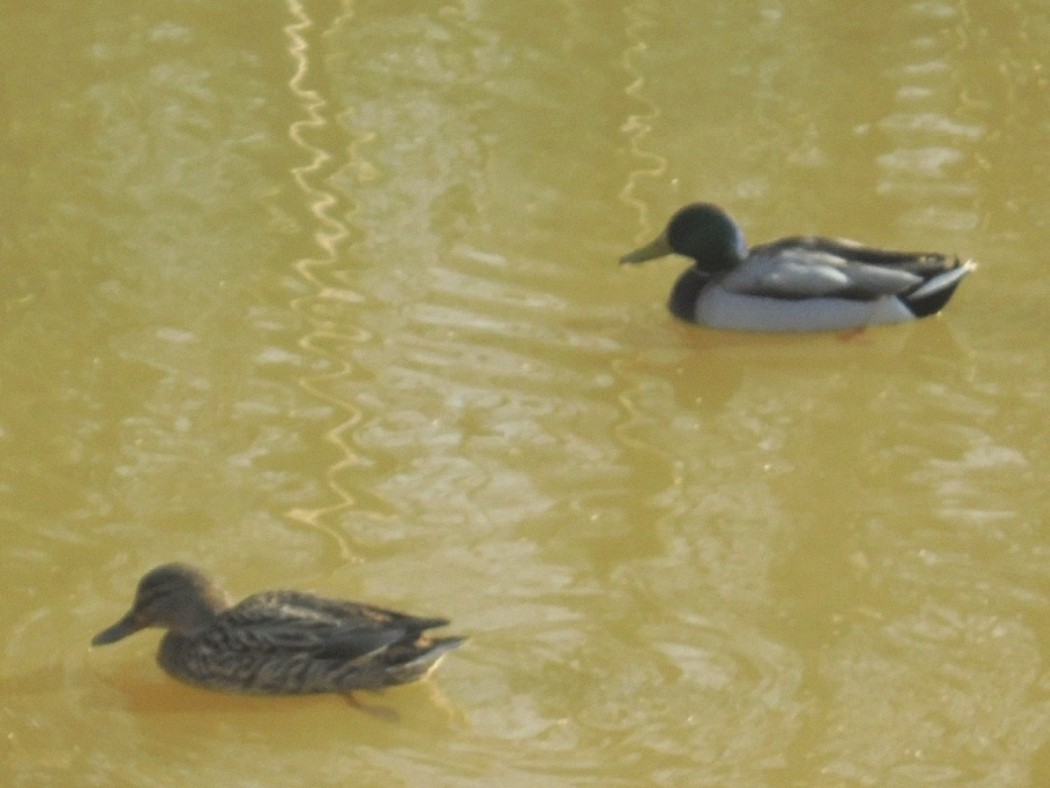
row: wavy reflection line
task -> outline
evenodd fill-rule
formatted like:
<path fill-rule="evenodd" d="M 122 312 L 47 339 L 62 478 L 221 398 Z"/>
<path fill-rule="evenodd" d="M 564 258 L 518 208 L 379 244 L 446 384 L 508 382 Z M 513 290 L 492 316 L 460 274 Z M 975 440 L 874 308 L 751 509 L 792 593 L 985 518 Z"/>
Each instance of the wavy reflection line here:
<path fill-rule="evenodd" d="M 612 368 L 618 379 L 624 382 L 617 396 L 623 415 L 613 427 L 613 435 L 619 444 L 640 458 L 655 458 L 647 474 L 636 474 L 636 480 L 648 479 L 649 492 L 648 501 L 655 500 L 660 493 L 668 489 L 682 489 L 685 482 L 684 465 L 678 455 L 661 444 L 644 439 L 636 434 L 652 424 L 652 415 L 647 415 L 647 411 L 638 401 L 646 381 L 635 372 L 629 362 L 618 360 L 613 362 Z M 665 478 L 666 482 L 661 486 L 656 475 L 651 472 L 658 466 L 661 470 L 660 478 Z"/>
<path fill-rule="evenodd" d="M 930 226 L 947 231 L 970 231 L 981 223 L 979 193 L 966 163 L 977 159 L 973 146 L 988 134 L 985 124 L 970 119 L 965 81 L 955 64 L 963 60 L 970 45 L 969 20 L 965 10 L 949 7 L 935 8 L 923 3 L 912 3 L 906 8 L 915 21 L 914 35 L 899 41 L 896 47 L 897 60 L 886 78 L 897 87 L 893 109 L 877 123 L 890 148 L 875 159 L 881 172 L 876 193 L 899 201 L 902 213 L 899 220 L 911 225 Z"/>
<path fill-rule="evenodd" d="M 630 4 L 623 9 L 626 18 L 625 33 L 629 43 L 623 51 L 622 62 L 625 71 L 632 79 L 623 91 L 628 97 L 644 106 L 643 111 L 629 114 L 621 129 L 627 138 L 630 154 L 639 164 L 629 172 L 625 185 L 617 195 L 624 203 L 637 209 L 642 224 L 647 226 L 649 222 L 649 209 L 647 203 L 635 195 L 642 179 L 656 179 L 667 172 L 668 160 L 654 152 L 645 148 L 644 143 L 660 113 L 659 108 L 644 96 L 645 76 L 635 64 L 635 57 L 648 50 L 649 46 L 643 31 L 655 24 L 641 9 L 641 4 Z"/>
<path fill-rule="evenodd" d="M 333 505 L 313 509 L 297 508 L 286 512 L 289 517 L 327 535 L 338 545 L 340 557 L 348 562 L 357 560 L 345 535 L 325 522 L 327 517 L 353 507 L 356 498 L 338 481 L 342 472 L 359 461 L 350 443 L 345 437 L 360 420 L 361 413 L 352 403 L 328 390 L 328 383 L 346 378 L 351 372 L 350 362 L 323 349 L 324 342 L 331 339 L 360 341 L 360 336 L 349 337 L 336 330 L 335 322 L 325 319 L 323 305 L 360 301 L 362 297 L 343 286 L 325 281 L 324 272 L 336 262 L 338 245 L 350 235 L 347 225 L 330 214 L 339 202 L 334 194 L 315 185 L 333 158 L 324 148 L 309 141 L 308 135 L 321 133 L 331 125 L 325 114 L 328 103 L 321 93 L 307 84 L 311 69 L 311 45 L 307 34 L 318 26 L 299 0 L 287 0 L 288 11 L 295 21 L 283 28 L 289 40 L 288 50 L 296 69 L 289 82 L 289 88 L 305 109 L 305 117 L 290 124 L 288 134 L 292 142 L 308 154 L 308 163 L 290 171 L 306 197 L 309 210 L 319 224 L 313 238 L 322 251 L 322 256 L 300 258 L 293 263 L 294 270 L 315 290 L 312 294 L 293 299 L 291 307 L 309 320 L 314 329 L 299 339 L 298 346 L 312 355 L 323 358 L 335 371 L 324 374 L 299 377 L 299 385 L 312 395 L 335 406 L 347 418 L 324 433 L 325 440 L 336 447 L 341 457 L 326 471 L 326 483 L 337 499 Z M 351 14 L 347 6 L 342 16 Z"/>

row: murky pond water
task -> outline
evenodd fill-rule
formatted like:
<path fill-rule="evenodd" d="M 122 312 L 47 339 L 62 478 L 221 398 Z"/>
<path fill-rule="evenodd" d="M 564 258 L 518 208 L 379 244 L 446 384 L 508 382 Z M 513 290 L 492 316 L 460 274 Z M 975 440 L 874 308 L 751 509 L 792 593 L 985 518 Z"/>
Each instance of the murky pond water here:
<path fill-rule="evenodd" d="M 29 5 L 5 12 L 0 259 L 0 485 L 5 779 L 9 784 L 798 785 L 1037 784 L 1050 778 L 1050 496 L 1050 327 L 1044 269 L 1050 198 L 1050 14 L 1041 2 L 707 3 L 285 2 Z M 373 698 L 399 718 L 367 715 L 334 698 L 256 699 L 213 695 L 174 683 L 153 664 L 154 633 L 95 650 L 88 640 L 124 611 L 144 570 L 171 559 L 200 564 L 236 594 L 292 586 L 450 618 L 470 640 L 428 681 Z M 697 198 L 725 205 L 755 243 L 798 232 L 846 235 L 884 246 L 952 251 L 981 262 L 940 318 L 848 336 L 741 336 L 676 323 L 663 306 L 682 260 L 622 270 L 615 259 L 655 232 L 678 206 Z"/>

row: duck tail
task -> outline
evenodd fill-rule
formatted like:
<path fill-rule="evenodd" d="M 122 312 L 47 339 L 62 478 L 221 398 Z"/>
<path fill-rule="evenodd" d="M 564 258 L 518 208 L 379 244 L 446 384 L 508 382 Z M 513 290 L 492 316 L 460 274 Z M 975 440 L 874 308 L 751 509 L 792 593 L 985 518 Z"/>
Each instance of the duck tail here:
<path fill-rule="evenodd" d="M 462 645 L 468 639 L 465 637 L 453 636 L 455 637 L 434 638 L 425 655 L 429 658 L 436 658 Z"/>
<path fill-rule="evenodd" d="M 926 317 L 935 314 L 943 309 L 954 293 L 960 282 L 977 267 L 975 262 L 971 260 L 963 262 L 958 262 L 950 268 L 931 277 L 913 291 L 905 295 L 902 299 L 910 311 L 918 318 Z"/>
<path fill-rule="evenodd" d="M 431 674 L 443 660 L 444 656 L 450 651 L 456 648 L 466 641 L 466 637 L 448 637 L 446 638 L 435 638 L 422 648 L 409 660 L 399 665 L 394 669 L 398 676 L 397 682 L 399 683 L 423 678 Z"/>

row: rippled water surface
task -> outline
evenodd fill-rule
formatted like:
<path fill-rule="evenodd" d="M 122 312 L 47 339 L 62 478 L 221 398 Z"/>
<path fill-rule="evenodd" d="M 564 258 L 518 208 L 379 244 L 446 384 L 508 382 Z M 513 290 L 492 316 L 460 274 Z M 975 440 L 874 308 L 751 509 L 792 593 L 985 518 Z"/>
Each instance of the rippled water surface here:
<path fill-rule="evenodd" d="M 1050 15 L 1042 2 L 745 3 L 245 2 L 11 4 L 2 19 L 6 105 L 0 140 L 0 484 L 3 773 L 5 784 L 720 785 L 1031 785 L 1050 780 L 1050 402 L 1047 241 L 1050 206 Z M 154 632 L 94 650 L 89 638 L 124 612 L 142 572 L 170 559 L 198 563 L 238 596 L 271 586 L 305 588 L 454 619 L 452 631 L 472 636 L 429 681 L 369 698 L 397 715 L 369 715 L 334 698 L 263 699 L 216 696 L 175 683 L 153 664 Z M 663 305 L 682 260 L 621 270 L 616 257 L 654 234 L 677 206 L 699 198 L 725 205 L 755 242 L 797 233 L 843 234 L 888 247 L 943 249 L 981 261 L 941 318 L 849 336 L 772 337 L 718 332 L 674 322 Z"/>

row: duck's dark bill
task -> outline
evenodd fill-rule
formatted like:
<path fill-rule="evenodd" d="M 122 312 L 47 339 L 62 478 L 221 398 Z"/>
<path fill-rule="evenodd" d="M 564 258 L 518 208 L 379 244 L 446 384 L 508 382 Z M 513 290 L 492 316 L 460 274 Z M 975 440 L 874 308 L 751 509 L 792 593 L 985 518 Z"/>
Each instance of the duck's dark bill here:
<path fill-rule="evenodd" d="M 95 646 L 109 644 L 120 640 L 137 631 L 143 627 L 134 619 L 131 612 L 114 625 L 99 633 L 92 639 L 91 644 Z"/>
<path fill-rule="evenodd" d="M 641 263 L 659 257 L 665 256 L 673 253 L 668 241 L 665 233 L 663 233 L 648 244 L 621 257 L 619 262 L 622 264 L 630 264 Z"/>

